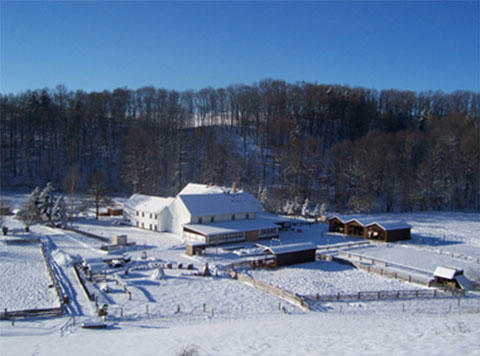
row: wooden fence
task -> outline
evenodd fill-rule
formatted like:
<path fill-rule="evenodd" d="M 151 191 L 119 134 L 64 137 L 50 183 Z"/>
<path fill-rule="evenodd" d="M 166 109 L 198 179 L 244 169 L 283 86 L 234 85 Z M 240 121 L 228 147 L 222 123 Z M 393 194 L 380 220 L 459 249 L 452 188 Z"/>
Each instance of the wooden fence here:
<path fill-rule="evenodd" d="M 90 301 L 94 301 L 95 297 L 94 293 L 90 291 L 89 291 L 86 280 L 85 279 L 83 274 L 79 269 L 79 264 L 77 263 L 73 265 L 75 273 L 79 282 L 87 297 Z"/>
<path fill-rule="evenodd" d="M 365 247 L 372 244 L 371 243 L 370 241 L 360 241 L 358 242 L 351 242 L 334 244 L 326 245 L 318 245 L 317 247 L 317 251 L 321 250 L 326 251 L 343 249 L 350 248 L 360 248 Z"/>
<path fill-rule="evenodd" d="M 62 305 L 64 301 L 64 299 L 57 280 L 54 275 L 52 268 L 50 264 L 50 260 L 45 248 L 45 245 L 41 242 L 40 247 L 41 251 L 48 273 L 53 284 L 59 301 L 59 304 Z"/>
<path fill-rule="evenodd" d="M 63 311 L 62 307 L 55 307 L 57 308 L 34 309 L 30 309 L 14 311 L 9 311 L 6 309 L 0 313 L 0 320 L 5 320 L 15 318 L 41 317 L 52 317 L 62 315 Z"/>
<path fill-rule="evenodd" d="M 392 290 L 370 291 L 361 291 L 353 293 L 341 293 L 325 295 L 318 294 L 314 295 L 305 295 L 304 298 L 314 301 L 332 302 L 335 301 L 361 301 L 384 300 L 410 299 L 421 298 L 437 298 L 457 296 L 464 296 L 465 292 L 458 290 L 448 290 L 426 289 L 418 289 L 416 290 Z"/>
<path fill-rule="evenodd" d="M 302 309 L 306 311 L 310 311 L 310 307 L 306 300 L 301 296 L 294 293 L 289 292 L 277 287 L 275 287 L 267 283 L 257 280 L 246 275 L 238 272 L 230 268 L 228 268 L 227 272 L 231 278 L 236 279 L 241 282 L 248 284 L 258 289 L 273 295 L 284 299 L 298 306 Z"/>

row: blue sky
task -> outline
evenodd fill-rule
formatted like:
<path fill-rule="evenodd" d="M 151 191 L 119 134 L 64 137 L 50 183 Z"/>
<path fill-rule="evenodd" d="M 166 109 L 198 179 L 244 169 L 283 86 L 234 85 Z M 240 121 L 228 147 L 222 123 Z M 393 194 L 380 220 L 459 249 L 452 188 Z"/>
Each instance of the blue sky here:
<path fill-rule="evenodd" d="M 134 89 L 147 85 L 177 90 L 223 87 L 235 83 L 250 84 L 266 78 L 359 86 L 378 89 L 442 90 L 448 93 L 456 89 L 480 91 L 479 58 L 479 2 L 202 2 L 1 2 L 1 93 L 13 93 L 63 84 L 70 90 L 101 91 L 125 86 Z"/>

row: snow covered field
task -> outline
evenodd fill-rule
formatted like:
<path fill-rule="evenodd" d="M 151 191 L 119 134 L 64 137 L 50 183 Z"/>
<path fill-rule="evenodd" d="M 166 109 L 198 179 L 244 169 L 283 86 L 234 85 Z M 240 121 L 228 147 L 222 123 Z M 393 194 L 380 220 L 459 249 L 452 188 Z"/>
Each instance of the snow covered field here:
<path fill-rule="evenodd" d="M 225 277 L 222 266 L 262 252 L 251 243 L 238 244 L 235 249 L 209 248 L 205 256 L 187 256 L 181 238 L 172 234 L 151 232 L 117 224 L 119 218 L 103 218 L 96 222 L 90 215 L 75 222 L 76 228 L 106 237 L 126 234 L 133 247 L 108 253 L 99 249 L 103 242 L 73 232 L 34 225 L 30 234 L 23 233 L 21 224 L 10 216 L 6 220 L 12 235 L 43 239 L 57 266 L 61 288 L 71 299 L 64 316 L 58 318 L 17 320 L 13 326 L 10 321 L 0 321 L 0 348 L 2 355 L 110 354 L 125 355 L 176 355 L 193 344 L 199 355 L 275 355 L 362 354 L 480 355 L 480 297 L 473 292 L 459 301 L 455 298 L 321 303 L 308 313 L 281 299 Z M 464 268 L 467 274 L 480 266 L 474 259 L 480 257 L 480 223 L 478 214 L 450 213 L 420 213 L 416 214 L 388 214 L 389 219 L 404 219 L 413 226 L 413 240 L 391 245 L 377 243 L 367 248 L 354 248 L 350 252 L 432 271 L 438 264 Z M 385 278 L 332 262 L 318 261 L 274 270 L 245 270 L 249 275 L 284 289 L 301 294 L 325 294 L 376 290 L 417 289 L 421 286 Z M 34 286 L 42 275 L 50 285 L 39 249 L 32 246 L 15 246 L 13 252 L 0 242 L 0 301 L 13 306 L 24 298 L 30 305 L 33 301 L 44 307 L 55 306 L 56 299 L 49 301 L 40 295 L 37 287 L 24 289 L 26 285 Z M 135 264 L 146 268 L 131 269 L 126 276 L 122 268 L 108 270 L 106 283 L 110 289 L 108 293 L 99 291 L 102 283 L 96 285 L 100 303 L 108 303 L 110 329 L 96 331 L 80 329 L 80 322 L 96 318 L 93 303 L 88 301 L 73 271 L 72 262 L 81 258 L 91 259 L 120 256 L 126 252 Z M 328 233 L 326 224 L 296 226 L 295 231 L 281 233 L 280 240 L 260 242 L 265 245 L 308 241 L 322 245 L 362 240 Z M 148 261 L 157 264 L 172 263 L 173 269 L 164 269 L 165 279 L 151 279 L 155 267 L 148 267 Z M 194 277 L 208 262 L 213 269 L 218 265 L 219 277 Z M 13 195 L 9 198 L 18 207 L 25 196 Z M 177 268 L 178 263 L 194 265 L 194 271 Z M 470 256 L 473 260 L 451 256 L 452 252 Z M 132 299 L 122 290 L 125 285 L 131 293 Z M 18 297 L 3 291 L 18 290 Z M 286 307 L 287 315 L 279 310 L 279 304 Z M 55 289 L 48 290 L 55 298 Z M 32 282 L 27 279 L 36 276 Z"/>
<path fill-rule="evenodd" d="M 321 261 L 317 261 L 273 270 L 259 269 L 246 272 L 252 277 L 276 286 L 301 295 L 329 294 L 342 293 L 351 293 L 362 291 L 397 290 L 417 289 L 422 288 L 418 285 L 385 278 L 378 275 L 368 273 L 349 266 L 333 262 Z"/>
<path fill-rule="evenodd" d="M 33 309 L 54 308 L 59 306 L 59 302 L 54 288 L 47 287 L 52 284 L 38 243 L 34 244 L 7 244 L 0 241 L 0 259 L 1 263 L 0 284 L 0 308 L 6 308 L 11 311 L 18 310 Z"/>

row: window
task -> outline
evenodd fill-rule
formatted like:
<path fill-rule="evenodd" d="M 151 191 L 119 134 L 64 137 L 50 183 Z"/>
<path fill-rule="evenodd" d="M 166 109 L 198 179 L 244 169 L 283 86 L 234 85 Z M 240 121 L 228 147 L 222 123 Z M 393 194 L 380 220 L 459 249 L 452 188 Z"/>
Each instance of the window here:
<path fill-rule="evenodd" d="M 154 219 L 157 219 L 157 214 L 155 214 L 154 217 Z"/>
<path fill-rule="evenodd" d="M 151 220 L 152 218 L 152 214 L 151 212 L 149 216 L 150 218 Z"/>
<path fill-rule="evenodd" d="M 246 219 L 249 219 L 249 214 L 247 212 L 246 217 Z"/>
<path fill-rule="evenodd" d="M 157 229 L 157 225 L 155 225 L 154 228 L 155 231 L 159 231 Z"/>
<path fill-rule="evenodd" d="M 139 211 L 136 211 L 136 216 L 139 216 Z"/>
<path fill-rule="evenodd" d="M 144 217 L 144 212 L 142 212 L 142 217 Z"/>
<path fill-rule="evenodd" d="M 232 215 L 232 220 L 235 220 L 235 215 Z"/>
<path fill-rule="evenodd" d="M 149 230 L 152 230 L 152 224 L 149 224 Z"/>
<path fill-rule="evenodd" d="M 136 221 L 136 226 L 139 227 L 139 223 L 140 222 Z"/>
<path fill-rule="evenodd" d="M 210 222 L 214 223 L 212 222 L 214 222 L 214 217 L 211 217 Z"/>
<path fill-rule="evenodd" d="M 143 229 L 144 227 L 144 223 L 142 221 L 141 226 Z"/>
<path fill-rule="evenodd" d="M 198 218 L 198 223 L 201 224 L 202 224 L 202 218 L 200 218 L 202 217 Z"/>

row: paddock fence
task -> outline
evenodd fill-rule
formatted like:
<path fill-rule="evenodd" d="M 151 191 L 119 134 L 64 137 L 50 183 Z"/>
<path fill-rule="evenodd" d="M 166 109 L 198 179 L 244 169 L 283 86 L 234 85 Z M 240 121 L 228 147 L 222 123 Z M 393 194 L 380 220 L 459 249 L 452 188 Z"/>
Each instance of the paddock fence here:
<path fill-rule="evenodd" d="M 245 274 L 240 273 L 230 268 L 227 271 L 230 277 L 239 281 L 245 283 L 270 294 L 275 296 L 286 300 L 293 304 L 298 306 L 305 311 L 310 311 L 310 307 L 306 299 L 296 293 L 292 293 L 259 280 L 257 280 Z"/>
<path fill-rule="evenodd" d="M 456 290 L 419 289 L 414 290 L 391 290 L 369 291 L 361 291 L 353 293 L 320 294 L 308 295 L 302 296 L 306 299 L 313 301 L 331 302 L 338 301 L 364 301 L 387 300 L 412 299 L 440 298 L 451 297 L 461 297 L 465 295 L 464 291 Z"/>

